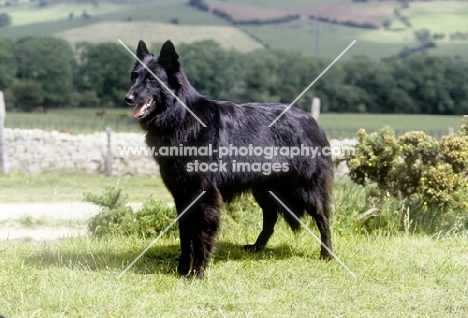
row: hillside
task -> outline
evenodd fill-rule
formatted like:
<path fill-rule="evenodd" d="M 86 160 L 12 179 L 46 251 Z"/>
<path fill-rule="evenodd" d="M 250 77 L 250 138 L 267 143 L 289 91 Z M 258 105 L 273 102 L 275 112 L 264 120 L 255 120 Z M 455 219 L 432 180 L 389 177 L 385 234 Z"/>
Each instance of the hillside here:
<path fill-rule="evenodd" d="M 128 44 L 134 46 L 140 38 L 149 43 L 161 43 L 167 40 L 168 38 L 176 44 L 181 43 L 186 43 L 197 42 L 211 39 L 221 44 L 225 49 L 235 48 L 239 51 L 248 51 L 262 48 L 262 45 L 250 38 L 249 36 L 237 29 L 229 26 L 215 26 L 203 25 L 197 26 L 179 25 L 157 22 L 109 22 L 97 23 L 79 28 L 71 29 L 54 34 L 65 39 L 71 43 L 88 42 L 92 43 L 109 42 L 113 40 L 115 42 L 119 39 Z M 93 33 L 92 39 L 88 36 Z"/>
<path fill-rule="evenodd" d="M 394 56 L 403 52 L 423 52 L 436 55 L 468 57 L 468 1 L 462 1 L 372 1 L 356 2 L 349 0 L 293 0 L 289 1 L 219 0 L 189 1 L 193 4 L 202 3 L 202 8 L 190 4 L 188 0 L 138 0 L 130 2 L 118 1 L 53 1 L 3 0 L 0 4 L 0 13 L 7 13 L 11 18 L 11 26 L 0 28 L 0 35 L 14 39 L 29 35 L 56 35 L 61 36 L 73 43 L 78 41 L 99 42 L 115 42 L 117 37 L 125 37 L 130 43 L 144 37 L 150 42 L 160 42 L 170 37 L 177 42 L 192 42 L 204 39 L 211 39 L 220 43 L 225 47 L 234 47 L 242 52 L 263 47 L 294 50 L 310 56 L 336 56 L 354 39 L 358 41 L 348 55 L 370 55 L 378 58 Z M 432 48 L 420 48 L 429 43 Z"/>

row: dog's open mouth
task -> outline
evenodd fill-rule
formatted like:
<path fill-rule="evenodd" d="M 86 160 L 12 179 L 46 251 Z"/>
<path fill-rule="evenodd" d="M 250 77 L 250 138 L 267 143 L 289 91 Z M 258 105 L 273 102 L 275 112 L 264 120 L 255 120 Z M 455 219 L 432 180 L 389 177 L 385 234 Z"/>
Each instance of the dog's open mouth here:
<path fill-rule="evenodd" d="M 133 117 L 137 119 L 144 117 L 147 113 L 150 107 L 153 103 L 153 99 L 150 99 L 144 103 L 138 104 L 137 105 L 133 110 L 132 113 Z"/>

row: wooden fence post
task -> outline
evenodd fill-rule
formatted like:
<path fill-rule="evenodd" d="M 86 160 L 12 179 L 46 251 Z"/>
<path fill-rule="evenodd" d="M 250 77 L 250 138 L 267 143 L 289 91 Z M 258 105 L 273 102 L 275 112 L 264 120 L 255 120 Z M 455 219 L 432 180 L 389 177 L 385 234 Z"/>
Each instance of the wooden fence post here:
<path fill-rule="evenodd" d="M 107 139 L 108 143 L 107 145 L 106 164 L 105 162 L 106 174 L 108 176 L 112 176 L 112 160 L 113 162 L 111 147 L 111 135 L 112 131 L 111 127 L 107 126 L 106 127 L 105 131 L 107 135 Z"/>
<path fill-rule="evenodd" d="M 320 98 L 316 97 L 315 96 L 312 100 L 311 113 L 312 117 L 316 120 L 318 120 L 320 113 L 320 106 L 321 102 Z"/>
<path fill-rule="evenodd" d="M 0 93 L 0 165 L 2 169 L 3 173 L 7 174 L 9 172 L 8 159 L 6 151 L 5 141 L 4 130 L 4 123 L 6 115 L 6 110 L 3 92 L 1 90 Z"/>

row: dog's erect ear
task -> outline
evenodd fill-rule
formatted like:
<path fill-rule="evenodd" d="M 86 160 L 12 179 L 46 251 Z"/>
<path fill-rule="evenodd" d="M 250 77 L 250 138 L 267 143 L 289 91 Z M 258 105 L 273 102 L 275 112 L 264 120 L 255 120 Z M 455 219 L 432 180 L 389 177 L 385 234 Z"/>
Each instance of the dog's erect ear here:
<path fill-rule="evenodd" d="M 175 48 L 172 42 L 171 41 L 167 41 L 162 45 L 159 58 L 160 64 L 167 68 L 171 68 L 175 66 L 178 60 L 178 55 L 175 50 Z"/>
<path fill-rule="evenodd" d="M 137 57 L 141 60 L 143 60 L 147 55 L 151 55 L 150 54 L 146 46 L 146 44 L 144 41 L 140 40 L 138 44 L 137 50 L 136 53 Z"/>

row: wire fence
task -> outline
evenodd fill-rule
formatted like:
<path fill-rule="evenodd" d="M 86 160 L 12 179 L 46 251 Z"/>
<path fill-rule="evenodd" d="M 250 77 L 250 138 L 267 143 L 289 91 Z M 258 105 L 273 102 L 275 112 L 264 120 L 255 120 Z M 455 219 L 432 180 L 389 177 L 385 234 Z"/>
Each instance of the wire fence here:
<path fill-rule="evenodd" d="M 5 118 L 5 128 L 32 129 L 39 129 L 47 131 L 55 130 L 74 134 L 100 132 L 104 131 L 107 126 L 111 127 L 114 132 L 142 132 L 136 120 L 129 113 L 119 110 L 103 112 L 103 111 L 89 109 L 84 111 L 65 110 L 58 110 L 45 114 L 20 114 L 16 113 L 8 114 Z M 359 128 L 347 126 L 342 126 L 338 124 L 331 126 L 322 125 L 329 139 L 335 139 L 356 138 Z M 452 133 L 454 129 L 448 128 L 446 129 L 422 129 L 425 133 L 438 139 L 445 135 Z M 395 129 L 395 135 L 400 136 L 409 131 L 415 130 L 413 127 L 406 129 Z M 378 130 L 378 128 L 365 128 L 368 133 Z"/>
<path fill-rule="evenodd" d="M 96 131 L 104 131 L 107 126 L 111 127 L 114 132 L 142 132 L 136 120 L 127 114 L 111 114 L 97 115 L 93 114 L 89 115 L 79 113 L 77 114 L 72 112 L 68 113 L 67 112 L 59 113 L 55 112 L 52 114 L 36 114 L 33 116 L 28 116 L 13 114 L 5 118 L 5 128 L 32 129 L 39 129 L 47 131 L 55 130 L 74 134 L 85 133 L 92 133 Z"/>

